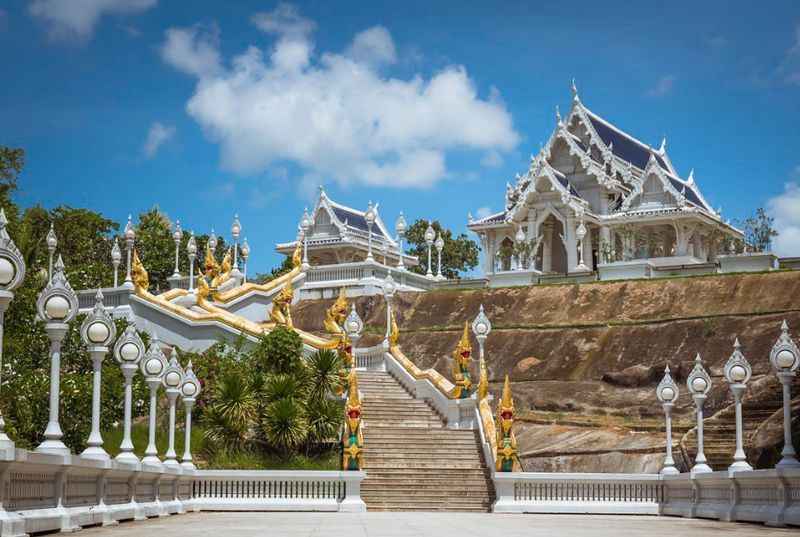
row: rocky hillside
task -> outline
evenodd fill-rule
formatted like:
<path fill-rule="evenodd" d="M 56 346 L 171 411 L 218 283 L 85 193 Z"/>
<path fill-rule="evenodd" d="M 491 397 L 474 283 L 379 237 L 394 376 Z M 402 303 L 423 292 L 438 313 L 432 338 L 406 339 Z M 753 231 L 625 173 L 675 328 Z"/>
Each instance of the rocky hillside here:
<path fill-rule="evenodd" d="M 737 335 L 754 370 L 754 381 L 769 373 L 768 352 L 778 335 L 780 320 L 786 319 L 796 337 L 800 334 L 800 271 L 763 274 L 738 274 L 659 280 L 401 294 L 395 298 L 404 353 L 423 367 L 433 367 L 449 376 L 452 355 L 465 319 L 471 321 L 482 303 L 495 328 L 487 342 L 487 361 L 493 390 L 498 390 L 505 374 L 510 373 L 518 408 L 524 412 L 517 433 L 526 470 L 596 471 L 654 471 L 659 468 L 664 447 L 662 414 L 653 392 L 667 362 L 682 384 L 696 353 L 700 353 L 715 382 L 706 407 L 707 417 L 727 408 L 732 400 L 722 375 L 722 367 L 730 354 Z M 381 297 L 367 297 L 356 300 L 357 308 L 371 329 L 363 344 L 380 341 L 385 325 L 385 307 Z M 296 324 L 305 330 L 319 331 L 329 301 L 309 301 L 298 304 L 292 313 Z M 675 438 L 677 444 L 693 425 L 693 404 L 683 384 L 676 415 Z M 762 427 L 750 445 L 754 458 L 766 462 L 774 459 L 776 434 L 768 435 Z M 753 393 L 761 400 L 765 394 Z"/>

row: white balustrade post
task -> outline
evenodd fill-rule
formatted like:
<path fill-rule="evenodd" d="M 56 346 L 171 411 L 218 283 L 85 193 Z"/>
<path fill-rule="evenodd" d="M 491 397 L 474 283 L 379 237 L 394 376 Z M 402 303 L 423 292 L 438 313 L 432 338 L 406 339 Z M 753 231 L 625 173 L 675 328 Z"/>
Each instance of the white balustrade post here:
<path fill-rule="evenodd" d="M 695 365 L 687 380 L 687 387 L 692 397 L 696 407 L 697 452 L 694 465 L 690 471 L 695 474 L 711 472 L 712 470 L 708 465 L 704 454 L 703 421 L 703 408 L 707 395 L 711 388 L 711 379 L 703 367 L 700 355 L 698 353 L 695 360 Z"/>
<path fill-rule="evenodd" d="M 193 371 L 191 360 L 187 365 L 184 381 L 181 387 L 181 394 L 185 407 L 185 433 L 184 452 L 182 458 L 181 467 L 191 470 L 195 470 L 195 466 L 192 461 L 191 446 L 191 437 L 192 409 L 201 390 L 200 384 Z"/>
<path fill-rule="evenodd" d="M 40 318 L 45 320 L 45 329 L 51 344 L 50 349 L 51 360 L 50 377 L 49 420 L 44 434 L 45 440 L 35 449 L 39 452 L 67 455 L 71 452 L 61 440 L 63 436 L 59 421 L 60 381 L 60 362 L 61 344 L 68 330 L 68 323 L 76 316 L 78 309 L 77 297 L 66 279 L 63 261 L 60 255 L 55 264 L 53 276 L 37 299 L 37 310 Z"/>
<path fill-rule="evenodd" d="M 424 237 L 427 247 L 427 268 L 426 277 L 429 279 L 435 279 L 434 275 L 432 271 L 432 246 L 434 242 L 435 238 L 435 231 L 432 226 L 432 222 L 430 220 L 425 232 Z"/>
<path fill-rule="evenodd" d="M 4 319 L 5 313 L 14 297 L 14 292 L 22 283 L 25 277 L 26 267 L 23 256 L 9 235 L 6 229 L 8 221 L 3 209 L 0 207 L 0 387 L 2 383 L 2 370 L 3 364 L 2 359 L 4 328 Z M 0 452 L 4 452 L 13 457 L 15 445 L 5 432 L 5 422 L 0 410 Z M 0 500 L 4 492 L 0 491 Z M 3 506 L 0 502 L 0 512 Z"/>
<path fill-rule="evenodd" d="M 787 322 L 783 320 L 781 327 L 781 334 L 772 349 L 770 355 L 770 361 L 782 386 L 783 400 L 784 446 L 782 450 L 782 458 L 776 466 L 783 468 L 790 467 L 800 467 L 792 441 L 791 422 L 791 385 L 800 362 L 800 350 L 796 344 L 789 335 Z"/>
<path fill-rule="evenodd" d="M 660 472 L 663 475 L 672 475 L 680 473 L 675 466 L 672 451 L 672 438 L 671 413 L 674 403 L 677 399 L 679 394 L 678 388 L 671 377 L 668 364 L 665 370 L 665 374 L 658 386 L 656 391 L 657 397 L 662 404 L 665 416 L 666 436 L 666 452 L 663 467 Z"/>
<path fill-rule="evenodd" d="M 156 441 L 157 406 L 157 398 L 158 390 L 162 382 L 162 376 L 167 366 L 167 360 L 161 348 L 157 335 L 154 332 L 148 350 L 140 364 L 141 371 L 149 388 L 149 411 L 148 434 L 148 443 L 142 463 L 154 465 L 161 465 L 157 450 Z"/>
<path fill-rule="evenodd" d="M 190 293 L 194 291 L 194 267 L 197 250 L 196 240 L 193 231 L 190 232 L 190 237 L 187 243 L 187 249 L 189 260 L 189 284 L 188 289 Z"/>
<path fill-rule="evenodd" d="M 179 466 L 176 456 L 175 445 L 176 400 L 181 391 L 180 388 L 184 379 L 184 373 L 178 362 L 177 353 L 174 347 L 170 357 L 169 364 L 165 370 L 162 382 L 164 386 L 169 402 L 169 430 L 168 447 L 163 465 L 175 467 Z"/>
<path fill-rule="evenodd" d="M 93 367 L 93 378 L 91 430 L 87 443 L 87 447 L 81 454 L 81 458 L 107 460 L 111 458 L 103 447 L 103 440 L 100 430 L 102 364 L 111 344 L 116 336 L 116 327 L 112 319 L 105 309 L 103 302 L 103 294 L 99 288 L 95 297 L 95 305 L 93 310 L 85 319 L 81 327 L 81 337 L 89 352 Z"/>
<path fill-rule="evenodd" d="M 175 242 L 175 267 L 173 277 L 176 278 L 180 278 L 179 264 L 180 244 L 183 236 L 183 232 L 180 225 L 180 221 L 178 219 L 176 222 L 176 228 L 173 234 L 173 239 Z"/>
<path fill-rule="evenodd" d="M 132 409 L 132 381 L 145 352 L 144 345 L 136 331 L 135 326 L 131 324 L 126 329 L 124 333 L 116 342 L 113 353 L 116 360 L 120 365 L 124 380 L 124 406 L 123 439 L 120 446 L 120 452 L 115 459 L 120 462 L 133 463 L 138 463 L 139 459 L 133 452 L 134 447 L 132 442 L 131 433 Z"/>
<path fill-rule="evenodd" d="M 54 224 L 51 222 L 50 228 L 47 234 L 46 239 L 47 246 L 48 250 L 48 281 L 52 280 L 53 273 L 53 269 L 54 255 L 58 244 L 57 237 L 54 230 Z"/>
<path fill-rule="evenodd" d="M 753 469 L 751 465 L 746 461 L 746 455 L 743 448 L 742 397 L 746 390 L 746 384 L 751 377 L 752 371 L 749 363 L 746 359 L 741 351 L 741 346 L 737 337 L 734 344 L 734 352 L 728 360 L 724 368 L 724 373 L 735 401 L 736 443 L 735 453 L 733 457 L 734 461 L 728 468 L 729 472 L 742 471 L 748 471 Z"/>
<path fill-rule="evenodd" d="M 111 255 L 114 274 L 113 285 L 114 289 L 118 287 L 118 272 L 119 266 L 121 262 L 121 253 L 118 241 L 115 236 L 113 247 L 112 245 Z"/>

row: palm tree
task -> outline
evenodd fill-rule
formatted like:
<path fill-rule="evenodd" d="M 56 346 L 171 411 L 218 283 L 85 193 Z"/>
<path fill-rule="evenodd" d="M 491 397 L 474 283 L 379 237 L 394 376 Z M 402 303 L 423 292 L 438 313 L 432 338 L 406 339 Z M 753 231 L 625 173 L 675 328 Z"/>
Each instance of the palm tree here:
<path fill-rule="evenodd" d="M 204 412 L 203 421 L 205 428 L 204 435 L 211 445 L 223 450 L 247 450 L 258 415 L 255 395 L 248 380 L 235 369 L 224 372 L 215 387 L 213 400 Z"/>
<path fill-rule="evenodd" d="M 308 433 L 308 426 L 303 405 L 291 398 L 283 398 L 267 405 L 265 414 L 262 418 L 262 430 L 268 443 L 286 456 L 306 440 Z"/>
<path fill-rule="evenodd" d="M 309 393 L 310 399 L 323 399 L 332 393 L 336 393 L 338 388 L 342 386 L 343 377 L 341 374 L 343 364 L 339 354 L 331 350 L 325 349 L 316 352 L 308 358 L 306 363 L 308 368 L 309 384 Z"/>

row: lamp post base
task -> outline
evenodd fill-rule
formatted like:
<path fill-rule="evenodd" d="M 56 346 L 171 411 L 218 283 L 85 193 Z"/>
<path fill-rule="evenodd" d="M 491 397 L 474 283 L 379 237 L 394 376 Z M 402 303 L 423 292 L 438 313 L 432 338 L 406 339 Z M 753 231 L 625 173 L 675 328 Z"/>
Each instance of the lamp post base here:
<path fill-rule="evenodd" d="M 164 460 L 163 465 L 166 467 L 170 467 L 175 468 L 180 467 L 180 463 L 174 458 Z"/>
<path fill-rule="evenodd" d="M 680 473 L 676 467 L 674 466 L 665 466 L 660 472 L 661 475 L 679 475 Z"/>
<path fill-rule="evenodd" d="M 102 460 L 110 460 L 110 456 L 102 447 L 96 446 L 90 446 L 85 449 L 80 455 L 81 459 Z"/>
<path fill-rule="evenodd" d="M 180 464 L 181 468 L 188 470 L 195 470 L 196 466 L 190 461 L 185 461 Z"/>
<path fill-rule="evenodd" d="M 776 464 L 776 467 L 783 468 L 796 468 L 800 467 L 800 461 L 798 461 L 795 455 L 784 455 L 782 459 Z"/>
<path fill-rule="evenodd" d="M 752 471 L 753 469 L 751 465 L 745 461 L 736 461 L 728 467 L 728 472 L 748 471 Z"/>
<path fill-rule="evenodd" d="M 49 439 L 41 443 L 35 450 L 35 451 L 39 453 L 43 453 L 59 455 L 70 455 L 70 450 L 61 440 Z"/>
<path fill-rule="evenodd" d="M 153 466 L 162 466 L 162 463 L 160 459 L 155 455 L 147 455 L 141 460 L 142 464 L 145 464 Z"/>
<path fill-rule="evenodd" d="M 130 463 L 139 463 L 140 461 L 138 457 L 132 452 L 120 452 L 114 459 L 119 462 Z"/>
<path fill-rule="evenodd" d="M 699 464 L 695 464 L 690 470 L 692 474 L 709 473 L 713 471 L 712 468 L 705 463 L 701 463 Z"/>

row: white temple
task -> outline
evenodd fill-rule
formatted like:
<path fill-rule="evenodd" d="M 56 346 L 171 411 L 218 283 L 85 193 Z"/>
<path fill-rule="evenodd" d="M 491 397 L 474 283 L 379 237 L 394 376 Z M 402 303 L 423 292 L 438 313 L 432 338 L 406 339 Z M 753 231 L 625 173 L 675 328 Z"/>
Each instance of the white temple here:
<path fill-rule="evenodd" d="M 691 171 L 685 179 L 676 170 L 667 153 L 665 141 L 657 149 L 638 140 L 588 109 L 580 99 L 573 83 L 572 108 L 565 119 L 556 111 L 557 125 L 546 145 L 532 159 L 527 173 L 516 178 L 516 184 L 507 186 L 503 211 L 478 220 L 470 219 L 468 227 L 479 236 L 483 253 L 483 270 L 492 285 L 517 285 L 564 279 L 605 279 L 714 272 L 719 258 L 743 241 L 742 232 L 725 222 L 704 198 Z"/>

